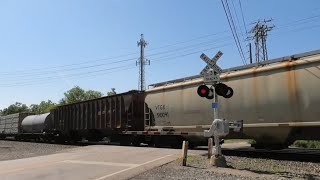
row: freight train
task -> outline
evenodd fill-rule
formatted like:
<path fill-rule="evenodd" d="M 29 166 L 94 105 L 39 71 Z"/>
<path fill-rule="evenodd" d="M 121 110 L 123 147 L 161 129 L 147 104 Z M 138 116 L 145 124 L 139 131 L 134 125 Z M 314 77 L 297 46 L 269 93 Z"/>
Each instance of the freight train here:
<path fill-rule="evenodd" d="M 0 138 L 12 136 L 18 139 L 32 139 L 61 142 L 70 141 L 77 141 L 84 138 L 88 140 L 97 141 L 106 138 L 124 145 L 145 143 L 157 147 L 166 146 L 179 147 L 184 139 L 189 140 L 191 146 L 203 145 L 207 142 L 203 135 L 203 131 L 209 129 L 213 119 L 212 101 L 198 96 L 197 88 L 204 83 L 199 75 L 151 85 L 147 91 L 131 91 L 124 93 L 57 107 L 49 113 L 41 115 L 32 115 L 24 113 L 0 117 Z M 318 133 L 320 129 L 320 51 L 318 50 L 234 68 L 225 69 L 220 77 L 222 82 L 233 88 L 234 93 L 233 97 L 226 99 L 219 96 L 219 117 L 228 119 L 230 121 L 243 120 L 243 133 L 232 133 L 226 138 L 251 138 L 257 140 L 256 148 L 270 147 L 283 148 L 291 144 L 296 139 L 320 139 Z"/>

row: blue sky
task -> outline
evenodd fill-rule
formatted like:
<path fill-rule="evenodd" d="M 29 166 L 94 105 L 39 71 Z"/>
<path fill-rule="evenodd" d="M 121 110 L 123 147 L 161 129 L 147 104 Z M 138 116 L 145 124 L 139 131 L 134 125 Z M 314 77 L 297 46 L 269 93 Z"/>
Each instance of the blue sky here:
<path fill-rule="evenodd" d="M 218 63 L 222 68 L 243 65 L 233 39 L 221 2 L 217 0 L 157 0 L 94 0 L 90 1 L 80 0 L 27 0 L 0 0 L 0 109 L 18 101 L 28 105 L 49 99 L 56 102 L 63 97 L 63 92 L 77 85 L 85 89 L 98 90 L 105 93 L 114 87 L 118 93 L 138 88 L 138 68 L 134 65 L 139 56 L 139 48 L 136 46 L 142 32 L 145 36 L 145 40 L 149 43 L 145 50 L 145 55 L 151 62 L 151 66 L 146 66 L 146 83 L 150 84 L 198 74 L 205 65 L 199 58 L 202 51 L 211 57 L 220 49 L 224 54 Z M 251 24 L 259 19 L 274 19 L 272 23 L 276 26 L 268 38 L 268 50 L 270 59 L 278 57 L 312 50 L 319 49 L 320 9 L 320 1 L 316 0 L 303 1 L 277 0 L 262 1 L 252 0 L 241 0 L 247 30 L 250 30 Z M 246 35 L 238 0 L 228 0 L 237 26 L 245 56 L 248 57 L 245 38 Z M 238 18 L 234 15 L 235 8 Z"/>

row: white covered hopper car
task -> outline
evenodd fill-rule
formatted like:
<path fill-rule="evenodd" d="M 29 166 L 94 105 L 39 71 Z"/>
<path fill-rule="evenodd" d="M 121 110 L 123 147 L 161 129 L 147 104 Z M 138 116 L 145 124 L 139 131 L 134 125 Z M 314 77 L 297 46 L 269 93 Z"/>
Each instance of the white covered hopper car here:
<path fill-rule="evenodd" d="M 243 120 L 244 125 L 243 131 L 246 138 L 252 138 L 256 140 L 258 146 L 278 146 L 282 147 L 287 146 L 297 139 L 320 139 L 319 133 L 320 131 L 320 59 L 319 50 L 281 58 L 229 69 L 225 69 L 221 76 L 221 81 L 234 89 L 234 94 L 232 98 L 226 99 L 219 96 L 219 118 L 225 118 L 230 121 Z M 213 110 L 211 107 L 212 100 L 202 98 L 197 95 L 197 87 L 203 83 L 201 76 L 195 76 L 151 85 L 146 92 L 146 103 L 150 109 L 150 121 L 145 121 L 150 124 L 150 128 L 166 131 L 179 132 L 183 131 L 192 132 L 199 132 L 193 138 L 199 142 L 205 140 L 203 137 L 203 130 L 208 129 L 213 120 Z"/>

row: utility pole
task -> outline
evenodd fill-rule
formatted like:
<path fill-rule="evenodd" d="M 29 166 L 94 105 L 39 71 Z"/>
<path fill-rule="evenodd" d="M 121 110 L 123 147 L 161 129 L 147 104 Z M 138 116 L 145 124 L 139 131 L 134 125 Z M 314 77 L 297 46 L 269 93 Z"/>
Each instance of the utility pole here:
<path fill-rule="evenodd" d="M 262 21 L 258 20 L 255 24 L 257 24 L 251 29 L 250 33 L 252 33 L 252 36 L 248 39 L 254 40 L 255 48 L 255 59 L 256 63 L 259 63 L 260 61 L 264 61 L 268 60 L 267 48 L 266 41 L 269 30 L 270 31 L 275 27 L 274 25 L 268 26 L 270 25 L 266 24 L 272 21 L 272 19 L 268 20 L 264 20 Z"/>
<path fill-rule="evenodd" d="M 138 44 L 138 48 L 140 45 L 140 56 L 139 61 L 136 62 L 137 67 L 139 64 L 139 83 L 138 87 L 140 91 L 146 90 L 145 89 L 145 65 L 150 65 L 150 61 L 144 58 L 144 49 L 148 43 L 144 40 L 143 34 L 141 34 L 141 38 L 139 42 L 137 42 Z"/>
<path fill-rule="evenodd" d="M 250 60 L 250 64 L 252 64 L 252 47 L 250 42 L 249 45 L 249 52 Z"/>

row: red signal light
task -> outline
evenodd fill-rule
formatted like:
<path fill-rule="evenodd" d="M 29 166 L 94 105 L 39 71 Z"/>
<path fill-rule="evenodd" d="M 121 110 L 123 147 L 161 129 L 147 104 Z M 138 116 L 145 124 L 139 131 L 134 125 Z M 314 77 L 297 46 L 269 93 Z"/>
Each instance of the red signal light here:
<path fill-rule="evenodd" d="M 200 97 L 207 97 L 209 93 L 210 90 L 209 89 L 206 85 L 200 85 L 198 88 L 197 92 Z"/>

